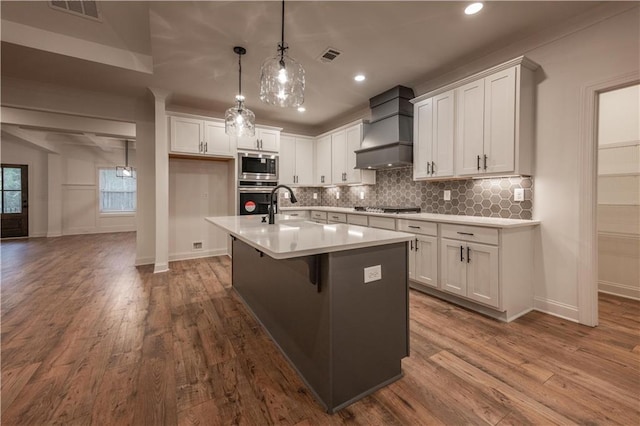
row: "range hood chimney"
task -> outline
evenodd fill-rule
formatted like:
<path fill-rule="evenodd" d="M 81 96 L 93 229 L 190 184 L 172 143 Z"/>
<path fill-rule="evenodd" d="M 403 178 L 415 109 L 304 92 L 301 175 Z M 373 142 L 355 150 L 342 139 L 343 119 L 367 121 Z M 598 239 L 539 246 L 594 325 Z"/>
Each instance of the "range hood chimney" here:
<path fill-rule="evenodd" d="M 413 161 L 413 105 L 409 102 L 414 96 L 413 90 L 403 86 L 397 86 L 370 99 L 371 117 L 371 122 L 364 125 L 364 138 L 360 150 L 356 151 L 356 169 L 380 169 L 393 168 L 411 165 Z"/>

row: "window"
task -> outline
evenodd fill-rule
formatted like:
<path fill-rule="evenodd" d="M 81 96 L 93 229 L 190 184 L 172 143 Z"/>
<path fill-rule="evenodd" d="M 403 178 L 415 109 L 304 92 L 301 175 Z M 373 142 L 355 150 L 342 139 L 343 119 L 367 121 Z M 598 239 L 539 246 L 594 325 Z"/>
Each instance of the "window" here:
<path fill-rule="evenodd" d="M 128 212 L 136 212 L 136 172 L 134 171 L 132 177 L 117 177 L 115 167 L 113 168 L 103 168 L 99 169 L 99 200 L 101 213 Z"/>
<path fill-rule="evenodd" d="M 9 214 L 22 213 L 24 182 L 22 182 L 23 170 L 26 166 L 16 166 L 2 165 L 0 171 L 0 211 L 5 214 Z"/>

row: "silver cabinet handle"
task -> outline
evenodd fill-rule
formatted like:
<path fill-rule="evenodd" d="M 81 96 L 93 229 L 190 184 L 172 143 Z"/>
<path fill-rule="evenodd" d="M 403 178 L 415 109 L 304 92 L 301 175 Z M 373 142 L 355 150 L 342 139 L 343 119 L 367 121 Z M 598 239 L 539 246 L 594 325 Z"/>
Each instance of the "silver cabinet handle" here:
<path fill-rule="evenodd" d="M 474 233 L 462 232 L 457 232 L 457 234 L 463 235 L 474 236 Z"/>
<path fill-rule="evenodd" d="M 480 170 L 480 155 L 478 155 L 477 158 L 477 170 Z"/>
<path fill-rule="evenodd" d="M 201 153 L 203 150 L 203 143 L 204 142 L 200 141 L 199 146 L 199 152 Z"/>
<path fill-rule="evenodd" d="M 414 243 L 413 245 L 414 241 L 412 239 L 410 242 L 410 250 L 413 251 L 414 247 Z"/>
<path fill-rule="evenodd" d="M 208 142 L 205 142 L 204 147 L 204 152 L 207 153 L 208 151 Z"/>
<path fill-rule="evenodd" d="M 427 175 L 431 174 L 430 168 L 430 164 L 428 161 L 427 163 Z"/>
<path fill-rule="evenodd" d="M 435 164 L 432 160 L 431 165 L 431 173 L 432 175 L 435 174 Z"/>
<path fill-rule="evenodd" d="M 419 229 L 421 228 L 420 226 L 408 225 L 409 228 L 415 229 Z"/>
<path fill-rule="evenodd" d="M 332 219 L 336 219 L 336 220 L 340 218 L 336 216 L 332 216 Z"/>
<path fill-rule="evenodd" d="M 415 251 L 417 252 L 419 249 L 418 241 L 416 238 L 415 243 Z"/>
<path fill-rule="evenodd" d="M 487 170 L 487 161 L 488 157 L 485 153 L 484 158 L 484 170 Z"/>
<path fill-rule="evenodd" d="M 471 247 L 467 246 L 467 263 L 469 263 L 471 259 L 470 258 L 470 248 Z"/>
<path fill-rule="evenodd" d="M 462 262 L 464 261 L 463 252 L 464 249 L 462 245 L 460 247 L 460 261 Z"/>

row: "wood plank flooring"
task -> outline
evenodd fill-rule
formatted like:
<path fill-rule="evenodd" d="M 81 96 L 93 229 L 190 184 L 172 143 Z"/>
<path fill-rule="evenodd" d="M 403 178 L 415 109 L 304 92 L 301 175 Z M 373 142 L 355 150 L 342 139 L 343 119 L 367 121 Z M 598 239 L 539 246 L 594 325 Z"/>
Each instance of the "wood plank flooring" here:
<path fill-rule="evenodd" d="M 606 295 L 600 296 L 600 327 L 590 328 L 536 312 L 507 325 L 413 291 L 410 296 L 411 357 L 403 361 L 404 378 L 332 416 L 325 413 L 231 289 L 228 257 L 172 262 L 170 272 L 154 275 L 150 267 L 134 268 L 135 234 L 123 233 L 9 241 L 0 243 L 2 268 L 1 287 L 2 425 L 42 425 L 46 424 L 149 425 L 312 425 L 353 424 L 357 425 L 558 424 L 640 424 L 640 303 Z"/>

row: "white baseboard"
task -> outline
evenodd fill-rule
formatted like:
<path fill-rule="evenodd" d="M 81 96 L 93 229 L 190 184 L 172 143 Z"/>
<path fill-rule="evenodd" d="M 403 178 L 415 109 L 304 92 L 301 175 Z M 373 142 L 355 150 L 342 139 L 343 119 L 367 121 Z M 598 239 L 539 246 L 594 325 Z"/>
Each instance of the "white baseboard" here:
<path fill-rule="evenodd" d="M 137 228 L 129 226 L 116 226 L 112 227 L 103 227 L 105 228 L 87 227 L 72 228 L 63 230 L 63 235 L 74 235 L 93 234 L 110 233 L 131 232 L 135 232 Z"/>
<path fill-rule="evenodd" d="M 154 266 L 154 274 L 159 273 L 161 273 L 169 271 L 168 263 L 156 263 Z"/>
<path fill-rule="evenodd" d="M 46 232 L 35 232 L 30 234 L 29 233 L 29 238 L 33 238 L 46 237 L 48 236 Z"/>
<path fill-rule="evenodd" d="M 226 247 L 221 249 L 201 250 L 197 251 L 169 254 L 169 261 L 176 261 L 209 257 L 227 255 L 227 251 Z"/>
<path fill-rule="evenodd" d="M 63 234 L 60 232 L 50 232 L 52 233 L 47 233 L 46 236 L 48 238 L 57 237 L 61 237 Z"/>
<path fill-rule="evenodd" d="M 136 258 L 135 262 L 135 266 L 140 266 L 153 264 L 155 261 L 155 257 L 151 256 L 146 256 L 148 257 L 140 257 Z"/>
<path fill-rule="evenodd" d="M 598 291 L 604 293 L 610 294 L 622 297 L 636 300 L 640 300 L 640 288 L 623 284 L 605 281 L 598 281 Z"/>
<path fill-rule="evenodd" d="M 552 315 L 574 322 L 578 322 L 578 308 L 575 306 L 539 297 L 534 297 L 534 309 L 541 312 Z"/>

